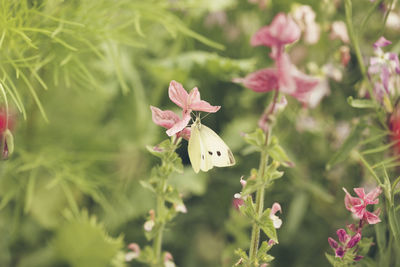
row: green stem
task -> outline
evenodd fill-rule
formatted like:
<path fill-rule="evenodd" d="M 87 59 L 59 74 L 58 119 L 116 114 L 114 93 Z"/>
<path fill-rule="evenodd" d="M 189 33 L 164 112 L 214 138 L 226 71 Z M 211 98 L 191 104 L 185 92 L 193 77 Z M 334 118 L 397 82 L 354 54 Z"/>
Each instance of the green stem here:
<path fill-rule="evenodd" d="M 153 246 L 154 252 L 156 256 L 156 262 L 157 262 L 155 266 L 159 266 L 162 262 L 161 256 L 162 246 L 163 233 L 165 225 L 165 221 L 163 220 L 161 224 L 157 234 L 154 240 Z M 162 193 L 157 195 L 157 197 L 156 216 L 160 216 L 164 211 L 165 207 L 165 202 L 164 195 L 166 188 L 166 177 L 162 177 L 161 180 L 160 188 L 162 191 Z"/>
<path fill-rule="evenodd" d="M 250 263 L 254 263 L 256 259 L 259 245 L 260 237 L 260 228 L 257 223 L 254 223 L 252 227 L 251 241 L 249 255 Z M 268 161 L 268 157 L 267 148 L 270 142 L 270 138 L 272 130 L 271 126 L 266 134 L 265 146 L 262 151 L 259 166 L 258 175 L 257 179 L 261 180 L 264 176 L 266 167 Z M 264 205 L 264 193 L 265 187 L 261 186 L 256 193 L 256 212 L 259 219 L 263 213 Z M 276 98 L 273 100 L 276 101 Z"/>
<path fill-rule="evenodd" d="M 257 223 L 254 223 L 252 229 L 250 248 L 249 255 L 251 264 L 255 261 L 258 249 L 259 244 L 260 232 L 260 228 Z M 257 190 L 256 195 L 256 211 L 259 218 L 262 215 L 264 203 L 264 187 L 261 187 Z M 265 172 L 266 162 L 268 159 L 267 154 L 265 148 L 261 153 L 260 165 L 259 167 L 258 178 L 256 179 L 262 179 L 262 176 L 263 178 Z"/>

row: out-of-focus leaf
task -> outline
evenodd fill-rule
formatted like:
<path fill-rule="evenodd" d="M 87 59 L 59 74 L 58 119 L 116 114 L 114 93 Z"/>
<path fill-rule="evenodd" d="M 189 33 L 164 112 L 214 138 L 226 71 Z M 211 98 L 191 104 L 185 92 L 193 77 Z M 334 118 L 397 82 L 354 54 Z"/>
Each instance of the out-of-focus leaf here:
<path fill-rule="evenodd" d="M 307 209 L 309 201 L 307 194 L 303 192 L 302 192 L 295 194 L 292 200 L 291 201 L 290 206 L 288 212 L 287 218 L 285 221 L 285 227 L 286 231 L 283 233 L 285 238 L 285 239 L 291 237 L 298 229 L 303 219 L 307 212 Z"/>
<path fill-rule="evenodd" d="M 326 165 L 326 169 L 328 170 L 330 169 L 337 164 L 345 160 L 348 156 L 352 149 L 356 147 L 361 141 L 361 134 L 364 128 L 359 122 L 354 128 L 348 137 L 338 151 L 336 151 L 332 157 Z"/>
<path fill-rule="evenodd" d="M 202 195 L 206 192 L 208 177 L 207 173 L 202 172 L 195 174 L 191 167 L 185 167 L 183 173 L 174 174 L 169 178 L 168 182 L 176 188 L 178 189 L 178 191 L 184 195 Z"/>
<path fill-rule="evenodd" d="M 374 102 L 372 100 L 364 99 L 353 99 L 353 97 L 351 96 L 347 98 L 347 103 L 348 101 L 349 105 L 355 108 L 374 108 L 375 106 Z"/>
<path fill-rule="evenodd" d="M 103 266 L 105 267 L 110 265 L 114 257 L 116 257 L 119 250 L 121 250 L 123 246 L 122 237 L 113 238 L 108 235 L 102 225 L 99 224 L 94 217 L 90 217 L 84 213 L 77 219 L 73 219 L 58 229 L 54 238 L 52 244 L 58 257 L 74 267 Z"/>

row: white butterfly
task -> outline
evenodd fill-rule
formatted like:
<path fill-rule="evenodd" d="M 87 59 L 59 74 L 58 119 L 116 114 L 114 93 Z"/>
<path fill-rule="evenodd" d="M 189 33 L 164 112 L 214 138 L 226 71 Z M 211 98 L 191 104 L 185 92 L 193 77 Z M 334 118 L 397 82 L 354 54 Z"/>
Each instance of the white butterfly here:
<path fill-rule="evenodd" d="M 197 174 L 201 170 L 205 172 L 211 169 L 215 166 L 218 167 L 222 167 L 231 166 L 235 164 L 235 160 L 233 155 L 230 149 L 220 137 L 212 130 L 208 127 L 201 124 L 200 120 L 201 119 L 197 117 L 195 122 L 191 125 L 191 134 L 188 145 L 188 152 L 191 163 L 194 170 Z"/>

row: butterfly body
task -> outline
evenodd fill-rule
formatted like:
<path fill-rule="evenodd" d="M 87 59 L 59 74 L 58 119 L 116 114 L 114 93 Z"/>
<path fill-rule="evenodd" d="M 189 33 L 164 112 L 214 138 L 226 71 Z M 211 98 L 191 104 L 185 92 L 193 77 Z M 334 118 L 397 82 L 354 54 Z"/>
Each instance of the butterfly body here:
<path fill-rule="evenodd" d="M 201 170 L 206 172 L 214 167 L 224 167 L 231 166 L 235 164 L 235 160 L 233 155 L 230 149 L 220 137 L 212 130 L 208 127 L 202 124 L 201 123 L 198 117 L 191 127 L 191 136 L 189 140 L 188 149 L 189 156 L 193 169 L 197 173 Z"/>

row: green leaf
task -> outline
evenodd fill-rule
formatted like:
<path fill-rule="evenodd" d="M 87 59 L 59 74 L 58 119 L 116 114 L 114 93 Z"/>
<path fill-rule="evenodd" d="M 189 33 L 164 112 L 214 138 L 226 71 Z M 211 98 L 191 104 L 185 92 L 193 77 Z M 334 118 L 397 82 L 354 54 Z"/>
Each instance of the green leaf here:
<path fill-rule="evenodd" d="M 270 210 L 269 208 L 264 211 L 262 216 L 261 217 L 259 222 L 258 222 L 260 227 L 267 236 L 275 242 L 278 243 L 277 233 L 272 221 L 269 216 L 271 209 Z"/>
<path fill-rule="evenodd" d="M 331 255 L 327 253 L 325 253 L 325 255 L 328 260 L 331 264 L 333 266 L 337 266 L 337 261 L 335 257 L 336 256 Z"/>
<path fill-rule="evenodd" d="M 340 148 L 335 153 L 329 161 L 326 166 L 326 169 L 329 170 L 334 166 L 339 163 L 345 160 L 348 156 L 352 150 L 354 148 L 360 143 L 361 139 L 360 137 L 364 127 L 363 128 L 359 122 L 354 128 L 346 140 Z"/>
<path fill-rule="evenodd" d="M 268 147 L 268 153 L 272 158 L 286 167 L 293 167 L 294 165 L 293 161 L 292 163 L 291 161 L 284 150 L 279 144 L 278 140 L 276 136 L 273 136 L 271 141 L 271 145 L 272 146 Z"/>
<path fill-rule="evenodd" d="M 179 193 L 177 189 L 172 187 L 173 186 L 168 186 L 167 191 L 165 195 L 165 200 L 173 204 L 183 204 L 182 198 L 181 198 Z"/>
<path fill-rule="evenodd" d="M 114 238 L 107 234 L 103 226 L 98 223 L 94 217 L 89 217 L 88 213 L 83 213 L 80 218 L 73 219 L 59 228 L 52 242 L 55 250 L 58 257 L 66 261 L 70 266 L 79 267 L 92 266 L 107 267 L 120 250 L 122 250 L 123 246 L 122 237 Z"/>
<path fill-rule="evenodd" d="M 264 146 L 266 138 L 265 134 L 262 129 L 258 128 L 257 130 L 251 133 L 247 134 L 245 134 L 244 138 L 246 142 L 257 147 L 261 148 Z"/>
<path fill-rule="evenodd" d="M 142 180 L 140 181 L 139 181 L 143 188 L 149 189 L 151 192 L 155 193 L 156 191 L 156 189 L 154 185 L 148 181 Z"/>
<path fill-rule="evenodd" d="M 348 101 L 349 105 L 355 108 L 374 108 L 375 106 L 373 101 L 372 100 L 364 99 L 353 99 L 353 97 L 351 96 L 347 98 L 347 103 Z"/>
<path fill-rule="evenodd" d="M 256 220 L 257 216 L 253 202 L 251 196 L 247 196 L 247 197 L 244 201 L 244 205 L 240 206 L 240 209 L 241 213 L 245 215 L 249 218 L 253 220 Z"/>

